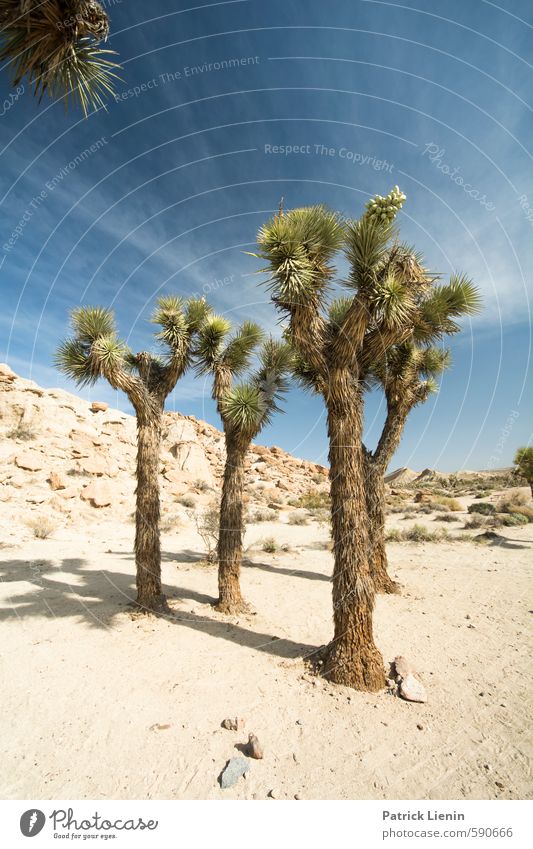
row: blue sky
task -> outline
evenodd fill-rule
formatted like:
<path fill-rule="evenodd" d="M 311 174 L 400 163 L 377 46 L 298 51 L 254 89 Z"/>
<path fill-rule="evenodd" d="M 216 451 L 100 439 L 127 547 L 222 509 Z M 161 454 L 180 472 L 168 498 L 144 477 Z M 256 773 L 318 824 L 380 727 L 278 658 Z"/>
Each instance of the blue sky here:
<path fill-rule="evenodd" d="M 287 207 L 324 202 L 351 216 L 357 215 L 370 195 L 387 192 L 397 182 L 408 196 L 400 220 L 403 237 L 424 251 L 429 266 L 445 275 L 463 269 L 483 291 L 484 309 L 451 343 L 454 362 L 436 397 L 414 412 L 392 466 L 447 469 L 509 466 L 515 447 L 531 439 L 530 312 L 533 229 L 533 68 L 532 63 L 533 10 L 529 0 L 500 0 L 383 2 L 376 0 L 268 0 L 211 3 L 158 1 L 150 5 L 108 1 L 112 30 L 109 46 L 118 51 L 123 67 L 115 101 L 88 118 L 48 101 L 38 105 L 27 91 L 11 98 L 5 68 L 0 75 L 0 284 L 1 288 L 0 355 L 20 374 L 46 385 L 76 389 L 54 370 L 51 359 L 58 341 L 65 335 L 68 311 L 82 302 L 114 306 L 121 332 L 136 350 L 151 346 L 149 318 L 155 295 L 166 292 L 206 294 L 213 306 L 236 322 L 250 316 L 275 329 L 278 320 L 256 273 L 258 264 L 243 252 L 252 250 L 258 226 L 277 208 L 281 195 Z M 285 412 L 259 439 L 320 462 L 328 456 L 321 400 L 292 391 Z M 177 386 L 168 407 L 218 423 L 206 383 L 188 376 Z M 384 404 L 378 393 L 368 399 L 366 425 L 369 445 L 378 439 Z M 127 409 L 127 402 L 102 383 L 84 394 Z"/>

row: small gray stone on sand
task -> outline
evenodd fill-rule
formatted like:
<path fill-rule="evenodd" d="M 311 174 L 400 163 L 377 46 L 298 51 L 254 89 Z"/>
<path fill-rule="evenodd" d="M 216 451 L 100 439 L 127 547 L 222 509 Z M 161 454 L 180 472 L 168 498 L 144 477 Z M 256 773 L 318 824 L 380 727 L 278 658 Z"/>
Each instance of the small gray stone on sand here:
<path fill-rule="evenodd" d="M 249 771 L 251 767 L 250 763 L 244 758 L 240 757 L 236 757 L 229 760 L 221 774 L 219 780 L 221 788 L 226 789 L 235 785 L 239 778 Z"/>

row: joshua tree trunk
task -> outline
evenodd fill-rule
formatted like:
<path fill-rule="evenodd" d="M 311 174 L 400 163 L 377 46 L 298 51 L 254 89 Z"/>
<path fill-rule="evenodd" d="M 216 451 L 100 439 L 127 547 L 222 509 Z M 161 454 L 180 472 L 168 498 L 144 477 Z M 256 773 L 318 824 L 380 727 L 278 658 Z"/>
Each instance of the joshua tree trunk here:
<path fill-rule="evenodd" d="M 147 417 L 138 417 L 137 430 L 137 470 L 135 551 L 137 575 L 137 603 L 144 608 L 152 610 L 163 610 L 166 606 L 165 597 L 162 592 L 161 581 L 161 558 L 159 524 L 160 514 L 159 487 L 159 465 L 161 434 L 161 412 Z"/>
<path fill-rule="evenodd" d="M 334 369 L 329 374 L 327 395 L 330 474 L 334 555 L 333 589 L 334 637 L 328 648 L 323 674 L 334 682 L 362 690 L 376 691 L 382 688 L 385 682 L 382 656 L 374 643 L 372 620 L 374 601 L 374 587 L 368 557 L 369 549 L 363 463 L 362 432 L 362 397 L 359 388 L 352 386 L 348 369 Z"/>
<path fill-rule="evenodd" d="M 218 610 L 227 614 L 240 613 L 246 606 L 240 590 L 240 570 L 242 554 L 244 467 L 248 444 L 227 433 L 226 440 L 226 458 L 220 512 L 220 521 L 218 547 L 218 581 L 219 591 Z"/>
<path fill-rule="evenodd" d="M 375 591 L 379 593 L 400 593 L 399 584 L 391 579 L 387 570 L 388 564 L 385 541 L 385 489 L 383 468 L 368 456 L 365 461 L 365 486 L 368 517 L 369 552 L 371 574 L 373 576 Z"/>

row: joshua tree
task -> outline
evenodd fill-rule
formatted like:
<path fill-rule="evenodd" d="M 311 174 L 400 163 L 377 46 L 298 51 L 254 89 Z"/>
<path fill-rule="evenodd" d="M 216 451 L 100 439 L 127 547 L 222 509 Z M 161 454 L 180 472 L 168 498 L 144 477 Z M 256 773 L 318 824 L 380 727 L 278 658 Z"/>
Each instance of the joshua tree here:
<path fill-rule="evenodd" d="M 427 279 L 417 281 L 397 272 L 391 258 L 394 219 L 405 198 L 397 187 L 386 197 L 375 196 L 360 219 L 346 222 L 322 205 L 276 214 L 258 233 L 259 257 L 267 261 L 272 297 L 277 308 L 288 318 L 287 336 L 298 356 L 297 370 L 302 381 L 323 396 L 327 412 L 334 553 L 333 592 L 334 636 L 325 653 L 324 674 L 335 682 L 365 690 L 379 690 L 384 684 L 383 660 L 374 642 L 372 620 L 375 591 L 369 551 L 368 514 L 365 489 L 365 458 L 362 440 L 364 383 L 372 363 L 381 360 L 390 348 L 414 337 L 415 325 L 420 338 L 433 335 L 436 315 L 452 313 L 449 294 L 460 290 L 462 302 L 478 299 L 474 287 L 464 277 L 451 282 L 449 291 L 436 287 L 431 298 L 420 308 L 420 292 L 428 286 Z M 328 290 L 336 272 L 331 260 L 342 247 L 349 264 L 349 276 L 345 285 L 354 293 L 328 305 Z"/>
<path fill-rule="evenodd" d="M 253 322 L 244 322 L 227 342 L 231 327 L 229 322 L 221 316 L 208 317 L 201 330 L 198 351 L 200 361 L 199 372 L 213 374 L 213 396 L 223 423 L 225 437 L 226 457 L 220 511 L 220 521 L 218 543 L 218 579 L 219 591 L 218 608 L 222 613 L 234 614 L 246 609 L 240 587 L 240 569 L 242 557 L 243 497 L 245 459 L 251 443 L 279 408 L 277 403 L 288 387 L 287 374 L 291 364 L 291 356 L 289 344 L 271 339 L 264 341 L 260 349 L 258 367 L 239 384 L 234 384 L 234 379 L 248 370 L 252 358 L 263 338 L 262 330 Z"/>
<path fill-rule="evenodd" d="M 368 516 L 370 561 L 376 592 L 394 593 L 399 591 L 399 585 L 388 576 L 384 527 L 385 523 L 385 495 L 384 474 L 400 442 L 409 413 L 417 405 L 425 402 L 437 388 L 435 378 L 450 365 L 450 351 L 431 346 L 421 348 L 411 342 L 407 342 L 389 349 L 384 359 L 374 364 L 373 376 L 381 385 L 386 396 L 387 414 L 381 435 L 375 451 L 364 450 L 365 473 L 365 487 Z"/>
<path fill-rule="evenodd" d="M 135 410 L 137 419 L 137 467 L 135 556 L 136 560 L 137 603 L 146 610 L 160 610 L 167 607 L 161 585 L 159 466 L 162 418 L 165 400 L 191 362 L 194 340 L 208 313 L 208 307 L 203 299 L 192 299 L 184 303 L 180 298 L 168 296 L 159 298 L 151 321 L 162 329 L 155 335 L 166 351 L 162 358 L 147 352 L 134 353 L 118 338 L 113 313 L 101 307 L 82 307 L 74 310 L 71 317 L 73 336 L 61 344 L 56 355 L 56 366 L 79 385 L 92 385 L 100 378 L 105 378 L 113 388 L 125 392 Z"/>
<path fill-rule="evenodd" d="M 514 458 L 514 462 L 517 466 L 516 473 L 524 478 L 530 486 L 533 497 L 533 447 L 529 446 L 530 447 L 522 447 L 517 450 Z"/>
<path fill-rule="evenodd" d="M 107 39 L 109 32 L 108 16 L 100 4 L 94 0 L 0 0 L 0 61 L 11 63 L 13 86 L 18 86 L 25 76 L 39 99 L 46 93 L 55 98 L 64 98 L 66 106 L 70 99 L 79 101 L 86 116 L 90 107 L 97 108 L 104 105 L 104 97 L 113 92 L 113 78 L 118 78 L 112 70 L 120 67 L 106 57 L 116 52 L 98 48 L 99 41 Z"/>

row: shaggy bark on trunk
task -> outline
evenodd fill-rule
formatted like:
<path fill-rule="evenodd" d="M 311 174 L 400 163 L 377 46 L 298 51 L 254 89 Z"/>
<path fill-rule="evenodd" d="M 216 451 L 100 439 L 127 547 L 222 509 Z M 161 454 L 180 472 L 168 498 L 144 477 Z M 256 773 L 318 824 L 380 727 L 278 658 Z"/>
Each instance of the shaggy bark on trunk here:
<path fill-rule="evenodd" d="M 220 511 L 220 525 L 218 545 L 218 559 L 219 567 L 218 576 L 219 596 L 217 610 L 227 614 L 235 614 L 241 612 L 246 606 L 240 590 L 240 567 L 242 554 L 244 467 L 248 444 L 231 436 L 226 437 L 226 457 Z"/>
<path fill-rule="evenodd" d="M 161 579 L 161 559 L 159 526 L 160 514 L 159 479 L 159 465 L 161 434 L 161 414 L 146 419 L 138 415 L 137 442 L 136 534 L 135 539 L 135 548 L 137 583 L 137 603 L 144 608 L 150 610 L 160 610 L 166 607 L 165 597 L 162 592 Z"/>
<path fill-rule="evenodd" d="M 391 594 L 400 592 L 400 585 L 391 579 L 388 573 L 388 561 L 385 540 L 385 493 L 384 474 L 389 463 L 399 445 L 407 417 L 411 408 L 407 403 L 400 404 L 387 397 L 387 415 L 378 445 L 374 453 L 366 452 L 364 460 L 365 488 L 368 517 L 370 567 L 376 592 Z"/>
<path fill-rule="evenodd" d="M 399 584 L 391 579 L 388 573 L 388 561 L 385 540 L 385 488 L 383 470 L 380 466 L 375 464 L 369 456 L 365 462 L 365 487 L 368 516 L 369 554 L 371 572 L 374 582 L 375 592 L 390 594 L 401 592 Z"/>
<path fill-rule="evenodd" d="M 362 403 L 361 390 L 352 386 L 348 369 L 338 369 L 330 373 L 327 397 L 330 472 L 334 557 L 333 586 L 334 636 L 328 648 L 323 674 L 333 682 L 368 691 L 376 691 L 383 688 L 385 681 L 382 657 L 374 642 L 372 619 L 374 603 L 374 584 L 370 570 L 366 503 L 363 475 L 362 420 Z"/>

